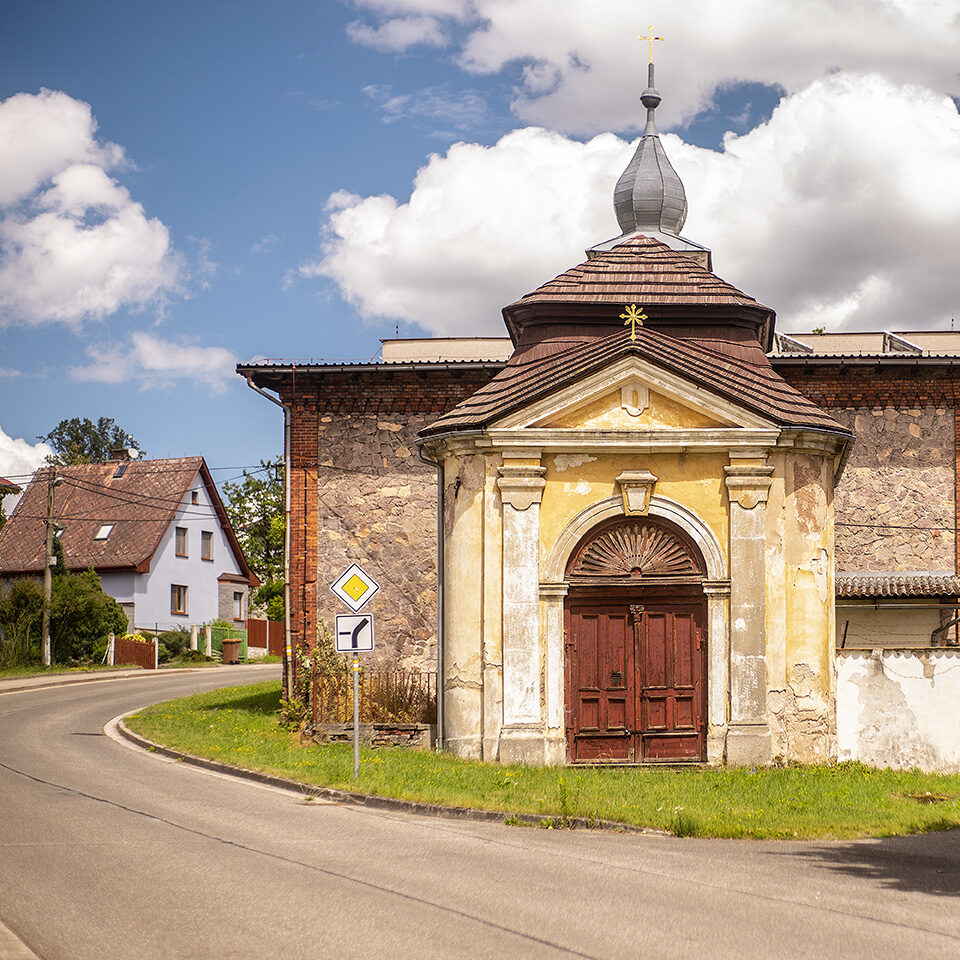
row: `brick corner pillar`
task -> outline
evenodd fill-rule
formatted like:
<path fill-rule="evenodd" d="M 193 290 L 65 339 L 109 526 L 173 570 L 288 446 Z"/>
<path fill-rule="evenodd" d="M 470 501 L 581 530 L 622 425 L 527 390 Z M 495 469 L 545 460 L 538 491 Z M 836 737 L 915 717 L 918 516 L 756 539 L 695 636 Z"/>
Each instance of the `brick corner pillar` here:
<path fill-rule="evenodd" d="M 772 758 L 771 737 L 767 718 L 766 627 L 766 507 L 773 469 L 763 458 L 725 466 L 727 491 L 729 495 L 730 598 L 730 721 L 726 739 L 726 762 L 732 766 L 767 765 Z"/>
<path fill-rule="evenodd" d="M 539 592 L 540 505 L 545 484 L 543 466 L 526 461 L 515 464 L 506 461 L 499 469 L 499 486 L 503 508 L 503 597 L 502 620 L 503 658 L 503 723 L 500 740 L 500 761 L 506 763 L 525 763 L 541 765 L 546 762 L 546 732 L 541 705 L 541 666 Z"/>

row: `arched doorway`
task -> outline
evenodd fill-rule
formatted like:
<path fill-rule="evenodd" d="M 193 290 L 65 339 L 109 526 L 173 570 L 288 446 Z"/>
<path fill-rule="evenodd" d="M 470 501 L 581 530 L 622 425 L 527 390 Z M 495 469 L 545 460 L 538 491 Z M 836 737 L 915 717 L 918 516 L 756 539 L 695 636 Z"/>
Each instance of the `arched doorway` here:
<path fill-rule="evenodd" d="M 706 602 L 702 585 L 706 575 L 705 560 L 693 540 L 678 526 L 662 518 L 621 516 L 597 525 L 585 535 L 571 553 L 564 576 L 569 589 L 564 608 L 566 717 L 565 721 L 569 761 L 672 762 L 706 760 L 707 698 Z"/>

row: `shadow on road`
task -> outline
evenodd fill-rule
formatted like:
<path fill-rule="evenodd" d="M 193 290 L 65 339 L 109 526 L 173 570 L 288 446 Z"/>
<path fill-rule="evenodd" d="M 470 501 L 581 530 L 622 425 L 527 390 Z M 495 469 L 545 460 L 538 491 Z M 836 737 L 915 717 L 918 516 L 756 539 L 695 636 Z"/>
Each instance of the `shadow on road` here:
<path fill-rule="evenodd" d="M 812 865 L 879 884 L 889 890 L 924 893 L 936 896 L 960 896 L 960 829 L 913 836 L 830 844 L 779 855 L 802 858 Z"/>

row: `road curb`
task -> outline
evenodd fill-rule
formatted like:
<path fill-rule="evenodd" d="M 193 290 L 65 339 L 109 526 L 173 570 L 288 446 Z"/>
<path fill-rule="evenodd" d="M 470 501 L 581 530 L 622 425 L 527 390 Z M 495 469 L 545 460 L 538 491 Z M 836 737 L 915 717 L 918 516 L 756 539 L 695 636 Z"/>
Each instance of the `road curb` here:
<path fill-rule="evenodd" d="M 16 686 L 4 686 L 4 681 L 0 681 L 0 694 L 12 693 L 92 682 L 119 681 L 119 680 L 210 672 L 211 668 L 207 667 L 186 667 L 155 670 L 142 669 L 134 672 L 106 671 L 94 675 L 80 676 L 63 675 L 66 679 L 58 680 L 52 677 L 46 682 L 41 683 L 23 684 Z M 233 670 L 238 666 L 244 668 L 253 668 L 259 665 L 247 663 L 228 667 Z M 273 664 L 266 664 L 261 666 L 270 666 Z"/>
<path fill-rule="evenodd" d="M 147 751 L 219 773 L 320 799 L 372 809 L 409 813 L 446 819 L 542 827 L 573 829 L 589 829 L 658 836 L 673 836 L 669 831 L 606 820 L 597 820 L 581 817 L 568 818 L 524 813 L 514 813 L 448 806 L 357 793 L 319 786 L 243 768 L 176 750 L 150 740 L 130 730 L 123 720 L 132 713 L 127 713 L 110 721 L 125 740 Z"/>
<path fill-rule="evenodd" d="M 6 925 L 0 920 L 0 960 L 39 960 L 38 956 Z"/>

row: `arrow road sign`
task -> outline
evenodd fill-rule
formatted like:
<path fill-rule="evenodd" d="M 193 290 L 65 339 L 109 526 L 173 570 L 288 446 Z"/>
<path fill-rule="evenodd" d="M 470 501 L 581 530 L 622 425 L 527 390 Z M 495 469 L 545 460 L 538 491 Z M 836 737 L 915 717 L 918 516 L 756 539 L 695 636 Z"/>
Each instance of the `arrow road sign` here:
<path fill-rule="evenodd" d="M 374 649 L 374 624 L 372 615 L 338 615 L 335 619 L 336 630 L 335 641 L 336 652 L 343 653 L 369 652 Z"/>

